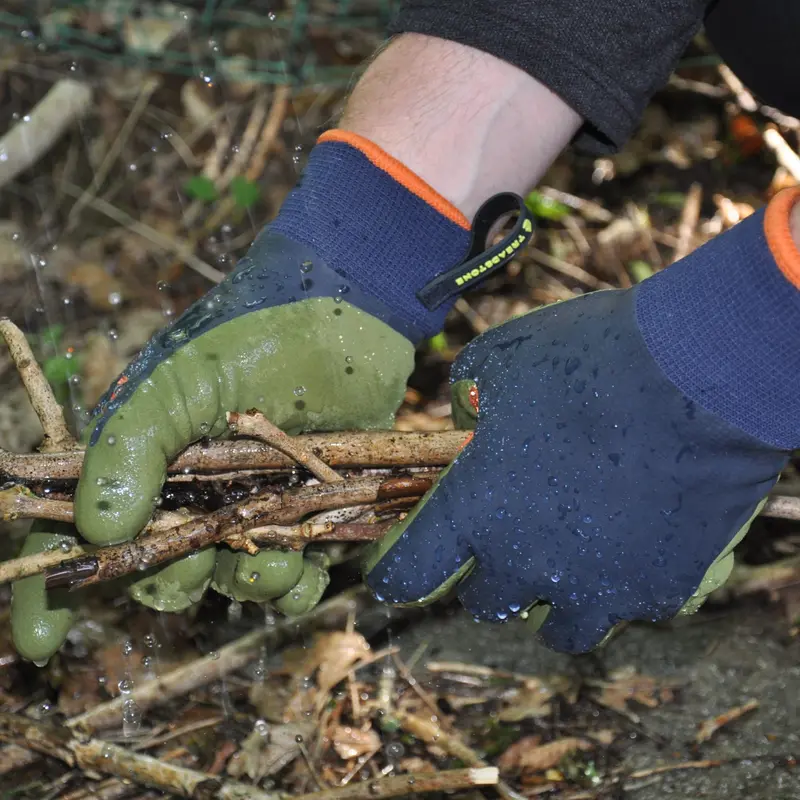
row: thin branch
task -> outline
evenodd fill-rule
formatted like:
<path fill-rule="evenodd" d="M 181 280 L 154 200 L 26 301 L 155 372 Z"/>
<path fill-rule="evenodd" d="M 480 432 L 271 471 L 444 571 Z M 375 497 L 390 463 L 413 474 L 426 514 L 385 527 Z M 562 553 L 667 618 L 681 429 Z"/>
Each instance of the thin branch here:
<path fill-rule="evenodd" d="M 46 519 L 61 522 L 70 523 L 74 522 L 73 506 L 71 502 L 39 497 L 24 486 L 16 485 L 0 491 L 0 521 L 11 521 L 19 519 Z"/>
<path fill-rule="evenodd" d="M 70 547 L 68 538 L 65 537 L 62 544 L 56 549 L 20 557 L 0 562 L 0 585 L 45 572 L 66 563 L 79 559 L 84 556 L 90 556 L 94 553 L 102 553 L 102 549 L 84 548 L 76 543 Z M 12 487 L 7 490 L 0 491 L 0 520 L 31 518 L 56 520 L 70 523 L 73 518 L 72 503 L 33 496 L 23 487 Z M 175 512 L 158 512 L 155 518 L 144 531 L 154 533 L 168 529 L 191 519 L 191 515 Z M 1 513 L 3 505 L 16 495 L 25 498 L 27 493 L 31 500 L 23 503 L 14 514 Z M 385 527 L 375 529 L 374 536 L 377 537 L 387 529 Z M 333 536 L 347 535 L 346 532 L 334 532 Z M 362 537 L 366 539 L 370 532 L 365 532 Z M 256 552 L 260 549 L 253 543 Z"/>
<path fill-rule="evenodd" d="M 55 83 L 29 114 L 25 115 L 0 141 L 0 189 L 38 161 L 61 137 L 72 124 L 87 114 L 91 108 L 92 90 L 87 84 L 70 79 L 62 79 Z"/>
<path fill-rule="evenodd" d="M 752 113 L 757 111 L 759 107 L 757 102 L 749 90 L 744 85 L 731 69 L 726 65 L 722 64 L 718 66 L 718 71 L 724 82 L 735 96 L 740 107 L 744 110 Z"/>
<path fill-rule="evenodd" d="M 701 184 L 693 183 L 686 195 L 678 229 L 678 240 L 674 249 L 673 262 L 678 261 L 690 254 L 693 248 L 693 240 L 695 231 L 699 222 L 703 192 Z"/>
<path fill-rule="evenodd" d="M 44 440 L 40 449 L 45 452 L 69 451 L 76 447 L 75 441 L 67 427 L 61 406 L 57 402 L 49 385 L 22 331 L 9 318 L 1 318 L 0 323 L 0 332 L 6 343 L 11 357 L 24 385 L 32 405 L 44 431 Z"/>
<path fill-rule="evenodd" d="M 778 130 L 774 127 L 767 127 L 763 133 L 763 140 L 774 153 L 778 161 L 792 176 L 796 180 L 800 181 L 800 156 L 787 142 Z"/>
<path fill-rule="evenodd" d="M 761 512 L 762 516 L 795 520 L 800 520 L 800 497 L 775 495 L 770 497 Z"/>
<path fill-rule="evenodd" d="M 575 280 L 593 289 L 607 289 L 614 288 L 607 282 L 599 279 L 582 268 L 550 254 L 533 247 L 528 247 L 527 251 L 537 263 L 554 270 Z"/>
<path fill-rule="evenodd" d="M 313 452 L 329 466 L 343 468 L 375 467 L 380 468 L 417 466 L 422 467 L 445 466 L 457 456 L 469 431 L 411 432 L 388 431 L 366 432 L 338 432 L 295 436 L 305 450 Z M 167 469 L 184 477 L 193 472 L 227 472 L 250 469 L 287 471 L 297 467 L 295 461 L 274 448 L 257 441 L 240 440 L 236 441 L 216 441 L 192 445 L 182 452 Z M 20 483 L 59 480 L 75 480 L 79 477 L 84 455 L 80 449 L 73 452 L 18 454 L 0 450 L 0 479 Z"/>
<path fill-rule="evenodd" d="M 151 75 L 144 80 L 135 104 L 118 134 L 106 152 L 101 163 L 94 171 L 90 185 L 77 200 L 71 208 L 67 218 L 66 228 L 68 232 L 74 230 L 81 214 L 86 205 L 95 197 L 126 144 L 136 124 L 148 105 L 153 94 L 159 87 L 161 83 L 160 78 Z"/>
<path fill-rule="evenodd" d="M 244 413 L 234 412 L 229 412 L 226 416 L 229 425 L 234 433 L 258 439 L 273 447 L 296 461 L 307 469 L 320 480 L 326 482 L 341 482 L 344 478 L 319 458 L 296 437 L 290 437 L 266 418 L 261 412 L 254 409 Z"/>
<path fill-rule="evenodd" d="M 439 724 L 432 719 L 418 716 L 398 709 L 394 712 L 394 717 L 402 728 L 413 736 L 428 744 L 438 746 L 467 765 L 478 768 L 483 768 L 489 766 L 475 751 L 462 741 L 457 734 L 445 731 Z M 498 794 L 506 800 L 521 800 L 522 796 L 503 781 L 498 780 L 496 783 Z"/>
<path fill-rule="evenodd" d="M 189 267 L 213 283 L 220 283 L 226 275 L 194 254 L 194 250 L 190 243 L 167 235 L 136 219 L 107 201 L 97 197 L 90 197 L 87 203 L 90 207 L 124 226 L 156 247 L 175 256 Z M 83 196 L 83 190 L 72 184 L 65 184 L 64 191 L 77 198 Z"/>
<path fill-rule="evenodd" d="M 312 512 L 404 497 L 421 496 L 430 486 L 432 481 L 422 478 L 397 478 L 367 477 L 334 484 L 324 484 L 287 490 L 282 493 L 246 500 L 133 541 L 101 549 L 45 571 L 47 589 L 66 588 L 74 589 L 109 580 L 174 559 L 258 527 L 291 524 Z M 301 537 L 282 538 L 276 533 L 270 544 L 296 549 L 303 548 L 310 539 Z"/>
<path fill-rule="evenodd" d="M 67 546 L 66 550 L 60 549 L 46 551 L 5 561 L 0 564 L 0 585 L 16 581 L 20 579 L 45 572 L 66 562 L 86 555 L 86 550 L 77 545 L 71 547 Z"/>
<path fill-rule="evenodd" d="M 45 755 L 59 759 L 70 767 L 112 775 L 187 798 L 214 797 L 224 800 L 240 800 L 245 797 L 255 800 L 281 800 L 281 794 L 263 792 L 252 786 L 234 780 L 224 780 L 212 775 L 172 764 L 98 739 L 82 740 L 72 735 L 67 728 L 37 722 L 19 715 L 0 712 L 0 740 L 23 746 Z"/>
<path fill-rule="evenodd" d="M 69 766 L 111 775 L 187 798 L 212 797 L 222 800 L 285 800 L 285 794 L 278 792 L 264 792 L 251 785 L 180 766 L 95 738 L 81 739 L 71 733 L 68 728 L 35 721 L 19 715 L 0 712 L 0 739 L 58 759 Z M 452 770 L 430 774 L 398 776 L 301 795 L 302 800 L 368 800 L 372 798 L 389 798 L 431 791 L 443 791 L 498 784 L 499 774 L 496 767 Z"/>
<path fill-rule="evenodd" d="M 797 585 L 800 580 L 800 555 L 794 555 L 770 563 L 758 565 L 749 565 L 741 563 L 736 563 L 729 578 L 714 594 L 722 599 L 759 592 L 777 592 L 784 588 Z"/>
<path fill-rule="evenodd" d="M 373 781 L 364 781 L 352 782 L 347 785 L 322 791 L 292 796 L 294 800 L 369 800 L 432 792 L 447 792 L 479 786 L 496 786 L 499 781 L 499 771 L 495 766 L 481 768 L 455 769 L 438 772 L 393 776 Z"/>

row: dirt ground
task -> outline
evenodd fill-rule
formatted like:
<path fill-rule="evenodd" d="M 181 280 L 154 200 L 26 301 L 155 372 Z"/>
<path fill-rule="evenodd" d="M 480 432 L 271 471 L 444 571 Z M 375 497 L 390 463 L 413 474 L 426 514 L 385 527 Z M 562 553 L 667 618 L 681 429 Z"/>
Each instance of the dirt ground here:
<path fill-rule="evenodd" d="M 424 616 L 393 640 L 407 654 L 427 643 L 424 659 L 476 663 L 535 675 L 608 672 L 629 665 L 647 675 L 676 680 L 682 688 L 676 701 L 645 712 L 639 725 L 629 725 L 628 739 L 623 745 L 622 763 L 626 771 L 642 770 L 681 760 L 717 759 L 732 762 L 718 767 L 671 772 L 639 781 L 641 788 L 627 791 L 624 796 L 644 800 L 705 798 L 711 800 L 794 800 L 800 796 L 800 770 L 785 767 L 785 758 L 800 754 L 797 698 L 800 694 L 800 640 L 788 639 L 785 623 L 770 609 L 749 601 L 734 609 L 705 613 L 685 623 L 658 628 L 644 625 L 628 628 L 599 655 L 576 658 L 552 653 L 525 634 L 523 626 L 476 624 L 466 613 L 456 611 L 449 617 Z M 719 732 L 713 739 L 698 748 L 692 744 L 699 723 L 753 699 L 759 701 L 759 708 Z"/>

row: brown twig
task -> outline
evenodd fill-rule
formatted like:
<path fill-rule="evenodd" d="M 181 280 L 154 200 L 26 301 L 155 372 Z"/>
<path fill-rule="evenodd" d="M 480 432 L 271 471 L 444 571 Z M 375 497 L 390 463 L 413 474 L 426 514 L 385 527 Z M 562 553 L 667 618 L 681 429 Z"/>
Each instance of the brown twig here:
<path fill-rule="evenodd" d="M 699 222 L 702 198 L 702 186 L 698 183 L 693 183 L 686 195 L 678 230 L 678 240 L 674 250 L 673 261 L 678 261 L 690 254 L 693 248 L 693 240 L 695 231 Z"/>
<path fill-rule="evenodd" d="M 0 150 L 5 156 L 0 163 L 0 187 L 4 186 L 39 160 L 58 140 L 73 123 L 81 119 L 91 110 L 93 93 L 88 84 L 70 79 L 62 79 L 57 81 L 37 105 L 20 121 L 5 134 L 0 142 Z"/>
<path fill-rule="evenodd" d="M 774 153 L 778 161 L 792 176 L 796 180 L 800 181 L 800 156 L 787 142 L 781 134 L 775 127 L 769 126 L 763 131 L 763 139 L 765 143 Z"/>
<path fill-rule="evenodd" d="M 0 322 L 0 332 L 6 343 L 11 357 L 22 380 L 32 405 L 44 431 L 44 439 L 40 448 L 42 452 L 70 451 L 76 447 L 75 441 L 67 427 L 61 406 L 57 402 L 49 385 L 23 333 L 10 319 L 2 318 Z"/>
<path fill-rule="evenodd" d="M 223 780 L 205 773 L 179 766 L 97 739 L 78 739 L 66 728 L 34 721 L 22 716 L 0 712 L 0 740 L 13 743 L 60 760 L 69 766 L 112 775 L 187 798 L 212 797 L 228 800 L 241 800 L 244 796 L 254 800 L 280 800 L 280 793 L 266 793 L 246 784 L 230 780 Z"/>
<path fill-rule="evenodd" d="M 779 518 L 795 520 L 800 520 L 800 497 L 775 495 L 770 497 L 761 512 L 761 515 L 774 518 Z"/>
<path fill-rule="evenodd" d="M 458 454 L 469 431 L 408 432 L 390 431 L 311 434 L 295 437 L 305 450 L 313 452 L 328 465 L 345 469 L 363 467 L 387 468 L 409 466 L 430 467 L 445 466 Z M 236 441 L 216 441 L 192 445 L 182 452 L 168 468 L 169 472 L 183 477 L 194 472 L 228 472 L 251 469 L 287 471 L 297 467 L 295 461 L 274 448 L 257 441 L 240 440 Z M 55 480 L 76 480 L 80 475 L 84 454 L 81 448 L 73 452 L 18 454 L 0 450 L 0 479 L 21 483 L 41 482 Z"/>
<path fill-rule="evenodd" d="M 88 550 L 76 543 L 70 548 L 66 536 L 58 549 L 23 556 L 0 563 L 0 585 L 54 569 L 67 562 L 78 560 L 81 564 L 83 555 L 91 558 L 91 553 L 101 553 L 102 550 Z M 0 515 L 1 520 L 27 518 L 49 519 L 70 523 L 73 517 L 71 502 L 59 501 L 31 496 L 32 500 L 21 507 L 25 509 L 13 515 Z M 145 532 L 156 533 L 186 522 L 193 517 L 175 512 L 158 512 L 156 518 L 146 527 Z M 0 491 L 0 510 L 5 499 L 20 492 L 28 492 L 24 487 L 12 487 L 11 489 Z M 253 545 L 257 551 L 258 547 Z"/>
<path fill-rule="evenodd" d="M 302 445 L 302 441 L 295 437 L 290 437 L 266 418 L 260 411 L 253 409 L 243 413 L 235 412 L 229 412 L 226 416 L 229 425 L 234 433 L 258 439 L 273 447 L 296 461 L 307 469 L 320 480 L 326 482 L 342 482 L 343 478 L 310 450 Z"/>
<path fill-rule="evenodd" d="M 136 219 L 111 203 L 99 197 L 92 197 L 86 202 L 91 208 L 124 226 L 147 242 L 155 246 L 158 250 L 172 254 L 183 263 L 213 283 L 220 283 L 226 275 L 194 254 L 193 243 L 167 235 L 147 224 Z M 76 197 L 82 196 L 83 192 L 80 188 L 72 184 L 64 183 L 64 192 Z"/>
<path fill-rule="evenodd" d="M 291 88 L 287 85 L 280 85 L 275 88 L 271 107 L 257 144 L 253 151 L 249 166 L 244 176 L 249 182 L 255 182 L 260 178 L 270 152 L 273 148 L 288 110 L 291 96 Z M 216 230 L 234 210 L 236 206 L 236 200 L 230 194 L 220 202 L 215 210 L 206 221 L 201 235 L 205 235 L 210 231 Z"/>
<path fill-rule="evenodd" d="M 262 791 L 253 786 L 233 780 L 225 780 L 207 773 L 177 765 L 95 738 L 85 739 L 75 736 L 68 728 L 34 721 L 19 715 L 0 712 L 0 740 L 13 743 L 60 760 L 70 767 L 112 775 L 187 798 L 215 797 L 219 800 L 286 800 L 285 793 Z M 302 800 L 367 800 L 371 798 L 388 798 L 424 792 L 453 790 L 477 786 L 498 785 L 498 768 L 488 766 L 483 768 L 452 770 L 430 774 L 399 776 L 301 795 Z"/>
<path fill-rule="evenodd" d="M 73 506 L 71 502 L 39 497 L 24 486 L 16 485 L 0 491 L 0 521 L 11 521 L 19 519 L 46 519 L 60 522 L 73 523 Z"/>
<path fill-rule="evenodd" d="M 722 599 L 760 592 L 777 592 L 784 588 L 796 585 L 800 580 L 800 555 L 794 555 L 774 562 L 754 566 L 741 563 L 736 563 L 730 576 L 724 585 L 713 594 Z"/>
<path fill-rule="evenodd" d="M 718 68 L 719 73 L 726 85 L 735 96 L 739 105 L 744 111 L 751 112 L 756 112 L 759 107 L 757 102 L 753 96 L 731 69 L 727 65 L 721 64 Z"/>
<path fill-rule="evenodd" d="M 400 497 L 419 496 L 430 487 L 431 482 L 423 478 L 396 478 L 368 477 L 332 484 L 326 484 L 290 489 L 282 493 L 246 500 L 165 530 L 142 537 L 134 541 L 108 547 L 45 571 L 47 588 L 80 588 L 103 581 L 112 580 L 134 572 L 143 566 L 150 567 L 204 548 L 232 536 L 237 536 L 254 528 L 292 523 L 313 512 Z M 310 540 L 302 538 L 281 538 L 276 534 L 271 544 L 296 549 L 303 547 Z"/>
<path fill-rule="evenodd" d="M 64 550 L 60 548 L 55 550 L 42 552 L 5 561 L 0 564 L 0 585 L 19 580 L 23 578 L 42 573 L 63 563 L 83 556 L 87 553 L 82 547 L 75 545 Z"/>
<path fill-rule="evenodd" d="M 560 273 L 580 282 L 592 289 L 607 289 L 614 288 L 607 282 L 599 279 L 582 268 L 550 254 L 532 247 L 528 247 L 527 251 L 536 262 L 548 268 L 553 269 Z"/>
<path fill-rule="evenodd" d="M 499 773 L 497 768 L 488 766 L 480 768 L 456 769 L 437 772 L 394 776 L 372 781 L 360 781 L 348 783 L 347 785 L 318 792 L 294 795 L 292 800 L 369 800 L 432 792 L 447 792 L 479 786 L 496 786 L 499 781 Z"/>
<path fill-rule="evenodd" d="M 399 709 L 394 712 L 394 717 L 402 728 L 415 737 L 428 744 L 435 745 L 443 749 L 448 753 L 471 767 L 481 768 L 489 766 L 475 751 L 462 741 L 457 734 L 445 731 L 434 719 L 421 717 Z M 506 782 L 498 780 L 496 784 L 498 794 L 506 800 L 519 800 L 522 796 L 511 788 Z"/>
<path fill-rule="evenodd" d="M 640 779 L 660 774 L 676 771 L 695 769 L 705 769 L 714 768 L 722 765 L 727 762 L 719 760 L 704 759 L 706 760 L 681 762 L 654 767 L 640 770 L 630 773 L 627 777 L 630 779 Z"/>

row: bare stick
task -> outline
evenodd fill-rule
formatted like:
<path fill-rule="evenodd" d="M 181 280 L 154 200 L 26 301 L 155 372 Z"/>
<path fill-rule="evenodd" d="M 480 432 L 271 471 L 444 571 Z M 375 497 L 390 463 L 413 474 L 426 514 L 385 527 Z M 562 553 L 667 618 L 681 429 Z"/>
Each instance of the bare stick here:
<path fill-rule="evenodd" d="M 11 320 L 3 317 L 0 321 L 0 333 L 8 346 L 9 352 L 44 431 L 44 440 L 40 449 L 44 452 L 69 451 L 76 447 L 75 441 L 67 427 L 61 406 L 57 402 L 49 385 L 41 370 L 23 333 Z"/>
<path fill-rule="evenodd" d="M 537 188 L 544 196 L 562 203 L 582 214 L 589 221 L 605 223 L 610 223 L 614 218 L 613 214 L 602 206 L 590 200 L 547 186 L 541 186 Z"/>
<path fill-rule="evenodd" d="M 296 618 L 278 620 L 275 626 L 257 629 L 204 657 L 178 667 L 148 682 L 138 683 L 131 694 L 125 697 L 119 696 L 71 719 L 67 724 L 71 727 L 91 733 L 121 724 L 125 700 L 131 698 L 142 711 L 186 694 L 242 668 L 258 657 L 265 642 L 273 649 L 290 637 L 301 638 L 311 631 L 320 629 L 339 630 L 346 622 L 349 615 L 357 615 L 376 605 L 364 587 L 356 587 L 325 601 L 308 613 Z"/>
<path fill-rule="evenodd" d="M 64 543 L 56 549 L 11 559 L 0 563 L 0 585 L 45 572 L 66 563 L 90 554 L 91 551 L 77 544 L 70 547 L 65 537 Z M 72 503 L 47 499 L 33 497 L 27 513 L 19 513 L 12 517 L 0 515 L 0 519 L 33 518 L 43 518 L 71 522 L 72 518 Z M 174 512 L 159 512 L 156 518 L 151 522 L 146 531 L 158 532 L 187 521 L 191 516 Z M 23 487 L 13 487 L 0 493 L 0 505 L 3 498 L 20 490 L 27 492 Z M 348 531 L 336 532 L 332 534 L 335 540 L 344 541 L 352 541 L 353 539 L 336 538 L 346 536 Z M 386 531 L 387 525 L 375 528 L 374 534 L 376 538 Z M 68 513 L 60 515 L 50 509 L 54 508 L 69 507 Z M 366 539 L 372 531 L 363 531 L 362 538 Z M 44 513 L 38 514 L 34 512 L 37 507 L 43 508 Z M 257 552 L 257 545 L 253 545 Z"/>
<path fill-rule="evenodd" d="M 260 178 L 270 154 L 280 133 L 285 118 L 290 105 L 291 87 L 287 85 L 278 85 L 275 89 L 270 110 L 258 141 L 253 151 L 249 166 L 245 173 L 245 177 L 248 181 L 255 182 Z M 236 202 L 232 195 L 228 195 L 219 203 L 217 208 L 206 221 L 203 227 L 203 235 L 219 227 L 235 208 Z"/>
<path fill-rule="evenodd" d="M 778 161 L 796 180 L 800 181 L 800 156 L 786 141 L 777 128 L 769 127 L 763 133 L 763 140 L 774 153 Z"/>
<path fill-rule="evenodd" d="M 711 760 L 708 759 L 700 761 L 690 761 L 664 765 L 646 769 L 639 770 L 631 773 L 627 776 L 630 779 L 640 779 L 656 775 L 675 771 L 697 769 L 707 769 L 717 767 L 722 765 L 727 762 L 720 760 Z"/>
<path fill-rule="evenodd" d="M 393 715 L 402 728 L 415 737 L 431 745 L 435 745 L 443 749 L 449 754 L 472 767 L 484 768 L 489 766 L 475 751 L 462 741 L 457 734 L 445 731 L 439 724 L 429 718 L 424 718 L 398 709 Z M 519 800 L 522 796 L 503 781 L 498 780 L 496 784 L 498 793 L 506 800 Z"/>
<path fill-rule="evenodd" d="M 271 422 L 259 411 L 254 409 L 243 413 L 229 412 L 226 416 L 229 425 L 234 432 L 246 436 L 259 439 L 292 458 L 311 472 L 320 480 L 326 482 L 341 482 L 344 478 L 319 458 L 296 437 L 290 437 Z"/>
<path fill-rule="evenodd" d="M 235 781 L 225 781 L 215 776 L 169 763 L 98 739 L 80 740 L 65 728 L 34 721 L 19 715 L 0 712 L 0 740 L 13 743 L 60 760 L 69 766 L 112 775 L 187 798 L 214 797 L 226 800 L 241 800 L 246 797 L 255 800 L 279 800 L 280 794 L 263 792 L 249 785 Z"/>
<path fill-rule="evenodd" d="M 425 467 L 445 466 L 457 456 L 469 431 L 452 431 L 436 432 L 410 432 L 388 431 L 366 432 L 339 432 L 296 436 L 303 448 L 314 453 L 330 466 L 342 468 L 372 467 L 381 468 L 410 466 Z M 169 472 L 184 475 L 193 472 L 233 471 L 251 469 L 290 470 L 296 466 L 295 461 L 272 447 L 257 441 L 239 440 L 235 441 L 217 441 L 192 445 L 182 452 L 169 467 Z M 29 482 L 53 480 L 74 480 L 79 477 L 84 455 L 82 451 L 40 454 L 15 454 L 0 450 L 0 477 L 16 482 Z"/>
<path fill-rule="evenodd" d="M 386 522 L 345 524 L 325 523 L 305 523 L 295 526 L 268 526 L 225 538 L 225 543 L 233 549 L 239 549 L 256 555 L 264 547 L 281 547 L 289 549 L 298 549 L 311 541 L 338 542 L 369 542 L 382 538 L 394 524 L 395 520 Z M 103 559 L 103 549 L 89 551 L 78 545 L 20 557 L 0 563 L 0 585 L 15 581 L 51 570 L 87 555 L 91 558 Z M 74 578 L 75 566 L 69 567 L 69 575 Z"/>
<path fill-rule="evenodd" d="M 160 79 L 154 76 L 149 76 L 144 81 L 134 106 L 116 137 L 106 152 L 100 165 L 95 169 L 90 185 L 78 199 L 71 208 L 67 218 L 67 231 L 73 231 L 82 211 L 90 200 L 97 195 L 98 191 L 106 179 L 110 171 L 126 144 L 137 122 L 149 103 L 153 94 L 160 85 Z"/>
<path fill-rule="evenodd" d="M 678 261 L 690 254 L 693 248 L 693 237 L 699 221 L 702 198 L 702 186 L 698 183 L 693 183 L 686 196 L 678 229 L 678 240 L 674 250 L 673 261 Z"/>
<path fill-rule="evenodd" d="M 421 478 L 370 478 L 354 479 L 343 483 L 308 486 L 261 498 L 249 499 L 168 529 L 125 543 L 105 548 L 48 570 L 46 574 L 46 588 L 78 588 L 130 574 L 143 566 L 150 567 L 204 548 L 232 536 L 241 534 L 251 529 L 268 525 L 292 523 L 312 512 L 423 494 L 432 485 L 429 480 Z M 298 549 L 307 544 L 308 539 L 294 538 L 281 541 L 282 546 Z"/>
<path fill-rule="evenodd" d="M 740 107 L 744 110 L 752 113 L 757 111 L 759 107 L 754 97 L 730 68 L 723 64 L 718 66 L 719 73 L 728 87 L 735 96 Z"/>
<path fill-rule="evenodd" d="M 92 91 L 88 85 L 71 79 L 62 79 L 55 83 L 40 102 L 0 140 L 0 189 L 38 161 L 61 137 L 72 124 L 83 117 L 91 109 Z"/>
<path fill-rule="evenodd" d="M 192 245 L 188 242 L 167 235 L 147 224 L 136 219 L 107 201 L 97 197 L 90 197 L 86 202 L 92 208 L 124 226 L 160 250 L 173 254 L 177 258 L 199 274 L 214 283 L 220 283 L 226 275 L 195 255 Z M 73 196 L 78 197 L 83 196 L 83 191 L 78 187 L 71 184 L 64 184 L 64 191 Z"/>
<path fill-rule="evenodd" d="M 67 561 L 73 560 L 87 554 L 83 547 L 76 545 L 65 550 L 59 549 L 37 553 L 31 555 L 13 559 L 0 563 L 0 585 L 19 580 L 23 578 L 42 573 Z"/>
<path fill-rule="evenodd" d="M 68 523 L 73 523 L 73 506 L 71 502 L 39 497 L 23 486 L 17 485 L 0 491 L 0 520 L 7 521 L 36 518 Z"/>
<path fill-rule="evenodd" d="M 770 497 L 765 506 L 761 511 L 761 515 L 769 517 L 796 520 L 800 520 L 800 497 L 784 496 L 776 495 Z"/>
<path fill-rule="evenodd" d="M 375 798 L 388 798 L 428 792 L 446 792 L 478 786 L 496 786 L 499 782 L 499 770 L 494 767 L 446 770 L 440 772 L 393 776 L 373 781 L 364 781 L 352 782 L 344 786 L 307 794 L 295 795 L 292 800 L 371 800 Z"/>
<path fill-rule="evenodd" d="M 284 800 L 284 793 L 262 791 L 250 785 L 234 780 L 225 780 L 213 775 L 177 765 L 98 739 L 83 740 L 72 735 L 67 728 L 41 723 L 19 715 L 0 712 L 0 738 L 58 759 L 69 766 L 108 774 L 188 798 L 212 797 L 224 800 Z M 475 769 L 461 769 L 429 774 L 398 776 L 301 795 L 302 800 L 367 800 L 371 798 L 388 798 L 423 792 L 442 791 L 499 784 L 499 772 L 494 766 Z"/>
<path fill-rule="evenodd" d="M 595 276 L 578 266 L 565 261 L 557 257 L 533 247 L 527 249 L 535 261 L 548 268 L 553 269 L 593 289 L 607 289 L 614 288 L 608 283 L 595 277 Z"/>
<path fill-rule="evenodd" d="M 777 592 L 784 588 L 796 585 L 800 579 L 800 555 L 794 555 L 774 562 L 755 566 L 739 563 L 735 564 L 732 572 L 726 583 L 713 593 L 722 599 L 728 599 L 731 595 L 738 596 L 759 592 Z"/>

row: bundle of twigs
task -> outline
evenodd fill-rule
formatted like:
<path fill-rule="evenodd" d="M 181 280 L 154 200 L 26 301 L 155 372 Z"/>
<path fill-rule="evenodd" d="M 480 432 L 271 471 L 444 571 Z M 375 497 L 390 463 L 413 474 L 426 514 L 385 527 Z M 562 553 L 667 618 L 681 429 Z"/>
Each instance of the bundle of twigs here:
<path fill-rule="evenodd" d="M 348 432 L 288 437 L 256 410 L 227 414 L 232 433 L 249 438 L 194 444 L 183 451 L 169 468 L 168 482 L 271 478 L 269 488 L 210 513 L 157 512 L 137 540 L 114 546 L 93 548 L 82 545 L 10 560 L 0 565 L 0 584 L 44 572 L 48 588 L 76 588 L 134 573 L 143 562 L 152 567 L 219 542 L 253 554 L 262 547 L 301 548 L 312 542 L 361 542 L 379 539 L 430 487 L 438 471 L 456 456 L 469 434 L 465 431 L 421 433 L 381 432 Z M 5 487 L 0 493 L 0 519 L 40 518 L 72 523 L 71 487 L 79 476 L 84 452 L 68 431 L 64 416 L 22 332 L 9 319 L 0 320 L 0 329 L 45 433 L 39 453 L 22 455 L 0 450 L 0 477 Z M 800 498 L 773 495 L 762 514 L 800 520 Z M 289 485 L 299 465 L 316 477 L 302 486 Z M 347 509 L 356 522 L 334 522 L 326 512 Z M 43 489 L 55 480 L 63 487 L 60 495 Z"/>
<path fill-rule="evenodd" d="M 429 489 L 438 470 L 454 458 L 468 435 L 463 430 L 434 433 L 360 432 L 287 436 L 256 410 L 227 414 L 231 432 L 245 438 L 191 445 L 169 467 L 168 482 L 269 480 L 269 484 L 252 495 L 210 513 L 158 511 L 136 540 L 115 546 L 92 548 L 83 544 L 6 561 L 0 565 L 0 584 L 44 572 L 47 588 L 76 588 L 134 573 L 144 563 L 155 566 L 219 542 L 253 554 L 263 547 L 302 548 L 311 542 L 365 542 L 378 538 Z M 0 321 L 0 329 L 45 433 L 38 453 L 21 455 L 0 450 L 0 519 L 36 518 L 73 522 L 72 492 L 81 469 L 84 452 L 68 430 L 63 414 L 22 332 L 7 319 Z M 298 466 L 315 476 L 296 486 Z M 357 521 L 331 521 L 331 510 L 338 510 L 337 518 Z"/>

